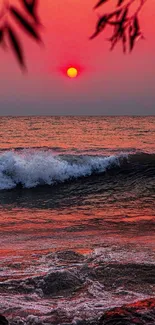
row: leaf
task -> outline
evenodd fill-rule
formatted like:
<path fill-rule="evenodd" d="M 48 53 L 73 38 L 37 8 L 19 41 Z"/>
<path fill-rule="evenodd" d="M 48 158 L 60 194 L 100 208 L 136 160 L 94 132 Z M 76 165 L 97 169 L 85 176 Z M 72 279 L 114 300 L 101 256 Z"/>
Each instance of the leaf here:
<path fill-rule="evenodd" d="M 40 22 L 36 12 L 38 4 L 38 0 L 31 0 L 31 2 L 30 2 L 26 0 L 21 0 L 23 6 L 34 20 L 37 24 L 40 24 Z"/>
<path fill-rule="evenodd" d="M 129 37 L 129 46 L 130 52 L 133 50 L 135 42 L 135 37 L 131 35 Z"/>
<path fill-rule="evenodd" d="M 1 28 L 0 31 L 0 43 L 4 42 L 3 41 L 4 35 L 4 28 Z"/>
<path fill-rule="evenodd" d="M 14 30 L 8 25 L 7 26 L 8 37 L 13 50 L 18 61 L 21 66 L 21 67 L 25 69 L 26 67 L 25 68 L 25 63 L 22 47 L 18 37 Z"/>
<path fill-rule="evenodd" d="M 101 17 L 100 18 L 98 21 L 96 28 L 98 31 L 102 30 L 105 26 L 106 22 L 107 24 L 108 16 L 106 15 L 104 15 Z"/>
<path fill-rule="evenodd" d="M 38 32 L 37 31 L 32 24 L 30 24 L 20 12 L 13 6 L 11 6 L 10 9 L 11 14 L 13 15 L 16 20 L 30 36 L 36 40 L 40 42 L 41 40 L 41 39 Z"/>
<path fill-rule="evenodd" d="M 95 5 L 94 9 L 98 8 L 100 6 L 110 0 L 101 0 Z"/>
<path fill-rule="evenodd" d="M 130 52 L 133 50 L 135 41 L 135 35 L 133 33 L 133 28 L 130 24 L 129 31 L 129 48 Z"/>
<path fill-rule="evenodd" d="M 134 20 L 134 27 L 136 35 L 138 34 L 139 30 L 139 22 L 137 16 L 136 16 Z"/>
<path fill-rule="evenodd" d="M 95 33 L 89 38 L 92 39 L 96 37 L 102 30 L 103 32 L 103 30 L 106 26 L 108 17 L 109 16 L 105 15 L 103 16 L 98 20 Z"/>
<path fill-rule="evenodd" d="M 125 31 L 122 36 L 122 42 L 123 48 L 123 52 L 126 53 L 126 43 L 127 41 Z"/>
<path fill-rule="evenodd" d="M 128 8 L 127 7 L 124 11 L 123 9 L 123 13 L 121 18 L 118 22 L 118 26 L 117 33 L 119 37 L 120 38 L 121 38 L 123 34 L 125 29 L 125 25 L 123 24 L 125 24 L 128 12 Z"/>
<path fill-rule="evenodd" d="M 118 0 L 117 6 L 121 6 L 124 1 L 125 0 Z"/>
<path fill-rule="evenodd" d="M 96 37 L 99 33 L 100 32 L 96 31 L 89 37 L 90 40 Z"/>
<path fill-rule="evenodd" d="M 122 12 L 122 9 L 120 9 L 116 11 L 115 13 L 117 20 Z"/>
<path fill-rule="evenodd" d="M 36 0 L 32 0 L 32 4 L 31 5 L 33 9 L 33 10 L 35 13 L 38 6 L 38 2 L 40 1 Z"/>
<path fill-rule="evenodd" d="M 128 12 L 128 8 L 125 8 L 122 15 L 120 23 L 123 24 L 125 21 L 127 17 Z"/>
<path fill-rule="evenodd" d="M 118 42 L 118 38 L 116 37 L 112 37 L 114 38 L 111 38 L 110 42 L 111 40 L 111 46 L 110 50 L 112 51 L 117 43 Z"/>

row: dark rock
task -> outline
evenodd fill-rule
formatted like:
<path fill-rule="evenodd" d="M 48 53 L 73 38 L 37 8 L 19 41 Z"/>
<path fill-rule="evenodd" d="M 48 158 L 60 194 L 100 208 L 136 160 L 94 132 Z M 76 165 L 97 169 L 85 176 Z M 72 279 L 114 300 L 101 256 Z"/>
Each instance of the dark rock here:
<path fill-rule="evenodd" d="M 66 251 L 58 251 L 56 254 L 57 258 L 61 261 L 63 261 L 75 263 L 82 261 L 84 258 L 84 256 L 83 255 L 76 252 L 74 251 L 68 250 Z"/>
<path fill-rule="evenodd" d="M 141 264 L 136 264 L 131 263 L 125 264 L 109 263 L 108 265 L 104 264 L 99 266 L 95 268 L 94 277 L 92 272 L 92 275 L 93 279 L 96 279 L 103 284 L 106 290 L 112 290 L 120 286 L 123 286 L 125 290 L 129 290 L 138 292 L 142 292 L 146 294 L 149 294 L 151 289 L 153 292 L 155 285 L 155 265 L 149 264 L 145 265 Z"/>
<path fill-rule="evenodd" d="M 56 295 L 62 293 L 62 291 L 65 291 L 65 294 L 67 294 L 77 289 L 82 285 L 82 281 L 72 272 L 68 271 L 59 271 L 48 274 L 44 277 L 40 284 L 40 287 L 45 295 Z"/>
<path fill-rule="evenodd" d="M 127 305 L 123 305 L 122 307 L 118 307 L 114 308 L 109 311 L 105 312 L 101 318 L 99 320 L 98 325 L 154 325 L 155 323 L 155 298 L 151 298 L 143 301 L 139 301 L 135 303 Z"/>
<path fill-rule="evenodd" d="M 0 325 L 8 325 L 9 324 L 7 320 L 4 316 L 0 314 Z"/>

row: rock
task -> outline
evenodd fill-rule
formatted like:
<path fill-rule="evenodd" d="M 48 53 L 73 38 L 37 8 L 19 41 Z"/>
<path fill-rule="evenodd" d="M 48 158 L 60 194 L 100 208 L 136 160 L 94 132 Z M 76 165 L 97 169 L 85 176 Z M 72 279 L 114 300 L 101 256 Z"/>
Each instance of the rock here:
<path fill-rule="evenodd" d="M 121 307 L 117 307 L 110 310 L 104 313 L 102 317 L 99 320 L 98 325 L 150 325 L 154 325 L 155 323 L 155 298 L 151 298 L 145 300 L 136 302 L 132 304 L 124 305 Z"/>
<path fill-rule="evenodd" d="M 69 250 L 65 251 L 58 251 L 56 254 L 57 258 L 61 261 L 65 261 L 75 263 L 83 261 L 84 257 L 83 255 L 76 252 L 74 251 Z"/>
<path fill-rule="evenodd" d="M 27 324 L 30 325 L 38 325 L 40 322 L 38 317 L 34 315 L 29 315 L 26 320 Z"/>
<path fill-rule="evenodd" d="M 0 325 L 8 325 L 9 324 L 7 320 L 4 316 L 0 314 Z"/>
<path fill-rule="evenodd" d="M 19 317 L 21 316 L 17 316 L 11 321 L 10 325 L 25 325 L 25 322 Z"/>
<path fill-rule="evenodd" d="M 49 274 L 44 277 L 44 280 L 40 285 L 44 295 L 58 295 L 65 291 L 66 290 L 65 294 L 73 291 L 80 287 L 82 285 L 82 281 L 72 272 L 68 271 L 58 271 Z"/>

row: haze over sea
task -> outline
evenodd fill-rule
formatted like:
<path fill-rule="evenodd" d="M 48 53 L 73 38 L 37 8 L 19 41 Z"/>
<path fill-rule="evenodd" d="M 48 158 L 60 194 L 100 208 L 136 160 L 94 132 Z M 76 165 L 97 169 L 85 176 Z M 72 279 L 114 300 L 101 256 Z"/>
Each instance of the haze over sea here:
<path fill-rule="evenodd" d="M 83 321 L 89 321 L 97 324 L 104 311 L 128 303 L 132 303 L 146 299 L 155 298 L 155 116 L 139 117 L 134 116 L 108 117 L 95 116 L 87 117 L 50 117 L 34 116 L 32 117 L 0 117 L 0 271 L 0 299 L 1 313 L 9 319 L 11 324 L 77 324 Z"/>

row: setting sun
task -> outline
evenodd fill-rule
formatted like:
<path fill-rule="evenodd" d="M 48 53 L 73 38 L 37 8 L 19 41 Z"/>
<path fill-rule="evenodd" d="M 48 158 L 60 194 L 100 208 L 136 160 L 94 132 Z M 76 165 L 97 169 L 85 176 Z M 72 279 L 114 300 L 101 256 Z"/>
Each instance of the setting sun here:
<path fill-rule="evenodd" d="M 77 77 L 78 73 L 78 70 L 76 68 L 72 67 L 71 67 L 67 69 L 67 75 L 69 78 L 73 78 Z"/>

